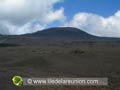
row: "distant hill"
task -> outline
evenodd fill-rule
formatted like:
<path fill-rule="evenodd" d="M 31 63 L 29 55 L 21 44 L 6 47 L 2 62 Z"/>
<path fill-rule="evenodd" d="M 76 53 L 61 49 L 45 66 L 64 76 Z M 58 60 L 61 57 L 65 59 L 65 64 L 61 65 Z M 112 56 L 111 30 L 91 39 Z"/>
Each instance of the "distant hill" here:
<path fill-rule="evenodd" d="M 79 29 L 70 27 L 60 27 L 56 28 L 51 28 L 36 32 L 31 34 L 26 34 L 22 36 L 33 37 L 37 37 L 50 40 L 50 39 L 53 40 L 82 40 L 93 39 L 98 38 L 98 37 L 91 35 Z"/>
<path fill-rule="evenodd" d="M 116 40 L 114 41 L 119 40 L 120 40 L 119 38 L 114 38 L 100 37 L 91 35 L 87 33 L 82 30 L 76 28 L 70 27 L 57 27 L 55 28 L 51 28 L 40 31 L 34 33 L 28 34 L 23 35 L 23 36 L 30 37 L 35 37 L 43 39 L 52 40 L 87 40 L 88 41 L 93 40 L 91 41 L 96 40 L 100 41 L 99 40 L 101 41 L 102 39 L 102 41 L 107 40 L 111 40 L 109 41 L 114 40 L 112 41 Z"/>
<path fill-rule="evenodd" d="M 22 44 L 20 43 L 28 44 L 32 44 L 45 43 L 43 42 L 47 43 L 52 41 L 52 43 L 56 41 L 71 41 L 69 42 L 74 41 L 96 41 L 94 42 L 99 41 L 109 41 L 120 42 L 120 38 L 113 38 L 99 37 L 91 35 L 87 33 L 82 30 L 76 28 L 68 27 L 58 27 L 56 28 L 51 28 L 40 31 L 33 33 L 21 35 L 4 35 L 0 37 L 0 40 L 5 40 L 6 43 L 12 43 L 19 44 L 17 43 Z"/>

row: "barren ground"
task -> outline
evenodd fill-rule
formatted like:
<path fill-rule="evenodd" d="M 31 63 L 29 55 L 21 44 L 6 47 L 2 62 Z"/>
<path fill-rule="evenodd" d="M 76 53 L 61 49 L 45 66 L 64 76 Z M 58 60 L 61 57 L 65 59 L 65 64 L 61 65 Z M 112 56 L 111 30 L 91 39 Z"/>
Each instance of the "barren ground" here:
<path fill-rule="evenodd" d="M 120 90 L 120 43 L 104 42 L 94 42 L 90 43 L 86 42 L 76 42 L 78 43 L 73 42 L 72 43 L 68 43 L 50 44 L 30 45 L 15 46 L 5 47 L 0 47 L 0 90 Z M 27 86 L 17 87 L 12 84 L 11 79 L 14 75 L 20 75 L 24 77 L 107 77 L 109 80 L 109 85 L 107 86 L 57 86 L 36 86 L 30 87 L 32 86 Z"/>

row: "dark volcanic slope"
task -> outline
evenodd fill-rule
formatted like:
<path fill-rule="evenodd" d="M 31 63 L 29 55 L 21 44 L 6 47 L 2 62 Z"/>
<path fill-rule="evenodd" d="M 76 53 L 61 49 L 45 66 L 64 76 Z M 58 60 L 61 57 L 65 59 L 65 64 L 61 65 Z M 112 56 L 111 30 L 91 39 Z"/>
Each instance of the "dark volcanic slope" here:
<path fill-rule="evenodd" d="M 98 38 L 95 36 L 93 36 L 81 30 L 76 28 L 67 27 L 61 28 L 63 27 L 59 28 L 61 27 L 57 28 L 52 28 L 41 31 L 36 32 L 36 33 L 23 35 L 25 36 L 38 37 L 42 38 L 46 39 L 44 38 L 48 39 L 52 39 L 55 40 L 53 39 L 63 40 L 61 39 L 65 40 L 65 39 L 69 40 L 73 40 L 76 39 L 74 40 L 79 39 L 89 39 Z"/>
<path fill-rule="evenodd" d="M 116 42 L 120 41 L 120 39 L 118 38 L 111 38 L 99 37 L 91 35 L 79 29 L 70 27 L 59 27 L 57 28 L 51 28 L 40 31 L 33 33 L 27 34 L 16 36 L 17 35 L 9 36 L 1 36 L 0 38 L 4 40 L 4 38 L 6 42 L 9 43 L 25 43 L 23 44 L 28 43 L 28 44 L 41 43 L 51 41 L 71 41 L 69 42 L 74 41 L 118 41 Z"/>
<path fill-rule="evenodd" d="M 42 39 L 51 40 L 81 40 L 85 41 L 83 40 L 91 41 L 92 39 L 92 41 L 96 40 L 101 41 L 107 41 L 105 40 L 110 41 L 120 41 L 120 39 L 118 38 L 114 38 L 100 37 L 94 36 L 87 33 L 82 30 L 76 28 L 68 27 L 58 27 L 56 28 L 51 28 L 44 30 L 36 32 L 37 33 L 27 34 L 26 34 L 22 36 L 33 37 L 37 37 Z"/>
<path fill-rule="evenodd" d="M 64 28 L 52 28 L 41 31 L 39 31 L 37 32 L 29 35 L 34 36 L 53 36 L 60 37 L 58 36 L 63 37 L 72 37 L 70 36 L 77 37 L 83 37 L 81 38 L 86 37 L 90 37 L 93 35 L 90 35 L 84 32 L 83 31 L 76 28 L 73 28 L 68 27 Z"/>

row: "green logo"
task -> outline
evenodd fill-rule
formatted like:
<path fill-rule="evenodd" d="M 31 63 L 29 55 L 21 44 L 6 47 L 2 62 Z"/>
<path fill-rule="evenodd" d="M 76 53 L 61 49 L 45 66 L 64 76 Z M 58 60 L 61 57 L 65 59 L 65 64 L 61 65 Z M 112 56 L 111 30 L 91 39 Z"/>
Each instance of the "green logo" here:
<path fill-rule="evenodd" d="M 23 84 L 23 80 L 21 76 L 14 76 L 12 79 L 14 85 L 18 86 L 22 86 Z"/>

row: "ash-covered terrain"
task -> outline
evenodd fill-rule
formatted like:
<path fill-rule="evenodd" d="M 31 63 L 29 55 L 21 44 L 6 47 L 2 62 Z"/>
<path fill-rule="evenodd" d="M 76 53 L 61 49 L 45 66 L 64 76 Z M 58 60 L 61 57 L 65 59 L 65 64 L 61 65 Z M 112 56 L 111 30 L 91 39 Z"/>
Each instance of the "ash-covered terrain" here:
<path fill-rule="evenodd" d="M 74 28 L 67 27 L 65 28 L 52 28 L 41 31 L 35 33 L 16 36 L 15 35 L 11 36 L 4 35 L 0 35 L 0 90 L 120 90 L 120 39 L 118 38 L 109 38 L 93 36 L 86 33 L 81 30 Z M 26 86 L 18 87 L 14 86 L 11 80 L 14 75 L 19 75 L 23 77 L 44 77 L 42 78 L 49 77 L 69 77 L 73 78 L 78 77 L 107 77 L 109 80 L 109 85 L 107 86 Z"/>

